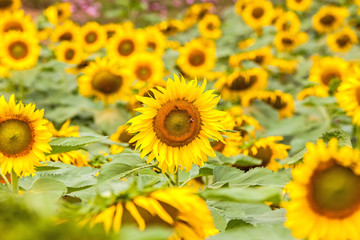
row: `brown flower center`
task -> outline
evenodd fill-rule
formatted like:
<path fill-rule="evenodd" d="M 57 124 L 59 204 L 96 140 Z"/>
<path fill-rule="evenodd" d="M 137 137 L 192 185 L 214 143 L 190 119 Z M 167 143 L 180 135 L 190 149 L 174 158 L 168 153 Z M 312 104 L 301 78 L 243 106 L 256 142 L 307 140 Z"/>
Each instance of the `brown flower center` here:
<path fill-rule="evenodd" d="M 246 79 L 246 77 L 242 75 L 240 75 L 236 77 L 228 87 L 229 89 L 235 91 L 239 91 L 244 90 L 249 88 L 256 82 L 257 78 L 256 76 L 253 76 L 248 79 Z"/>
<path fill-rule="evenodd" d="M 18 119 L 10 119 L 0 122 L 0 152 L 4 155 L 8 157 L 14 157 L 27 154 L 31 149 L 33 145 L 34 141 L 34 134 L 32 126 L 26 121 Z"/>
<path fill-rule="evenodd" d="M 265 56 L 263 55 L 257 55 L 254 59 L 253 61 L 260 65 L 264 62 L 265 58 Z"/>
<path fill-rule="evenodd" d="M 28 54 L 28 48 L 26 44 L 24 42 L 20 41 L 16 41 L 16 42 L 11 43 L 8 49 L 11 56 L 17 60 L 25 58 Z"/>
<path fill-rule="evenodd" d="M 116 32 L 113 30 L 108 30 L 107 32 L 106 30 L 107 39 L 108 39 L 112 38 L 115 34 Z"/>
<path fill-rule="evenodd" d="M 261 18 L 264 14 L 265 12 L 263 8 L 261 7 L 258 7 L 254 8 L 252 12 L 252 16 L 257 19 Z"/>
<path fill-rule="evenodd" d="M 335 78 L 341 79 L 341 76 L 339 72 L 335 71 L 325 71 L 321 76 L 321 82 L 326 85 L 327 85 L 327 87 L 332 79 L 337 79 Z"/>
<path fill-rule="evenodd" d="M 212 147 L 214 151 L 220 152 L 224 152 L 223 151 L 225 147 L 225 144 L 223 142 L 219 141 L 212 141 L 211 143 L 210 141 L 211 147 Z"/>
<path fill-rule="evenodd" d="M 337 39 L 336 40 L 337 45 L 340 47 L 344 47 L 351 43 L 351 40 L 349 36 L 347 35 L 343 35 L 341 36 Z"/>
<path fill-rule="evenodd" d="M 157 43 L 149 41 L 147 44 L 147 47 L 151 49 L 151 50 L 155 50 L 157 45 L 155 44 Z"/>
<path fill-rule="evenodd" d="M 293 45 L 294 41 L 293 39 L 287 38 L 285 37 L 281 39 L 281 42 L 285 45 L 290 46 L 288 45 Z"/>
<path fill-rule="evenodd" d="M 59 38 L 60 41 L 71 41 L 73 38 L 73 34 L 69 32 L 66 32 L 62 34 Z"/>
<path fill-rule="evenodd" d="M 208 23 L 207 25 L 207 29 L 210 31 L 214 30 L 216 28 L 214 24 L 212 23 Z"/>
<path fill-rule="evenodd" d="M 249 156 L 262 160 L 262 164 L 258 166 L 264 166 L 264 167 L 268 165 L 270 161 L 273 154 L 273 153 L 272 149 L 268 146 L 264 147 L 257 148 L 257 153 L 255 154 L 251 151 L 249 152 Z"/>
<path fill-rule="evenodd" d="M 197 108 L 191 103 L 186 100 L 173 100 L 166 103 L 158 110 L 158 114 L 154 119 L 153 125 L 155 133 L 160 140 L 167 145 L 173 147 L 180 147 L 186 145 L 190 143 L 199 135 L 201 128 L 201 121 L 200 114 Z"/>
<path fill-rule="evenodd" d="M 97 33 L 93 31 L 91 31 L 85 35 L 85 40 L 88 44 L 92 44 L 97 41 L 98 37 Z"/>
<path fill-rule="evenodd" d="M 355 94 L 358 105 L 360 105 L 360 87 L 357 87 L 355 90 Z"/>
<path fill-rule="evenodd" d="M 122 77 L 114 74 L 106 70 L 102 70 L 95 74 L 91 83 L 92 83 L 92 87 L 96 90 L 101 92 L 105 94 L 111 94 L 117 92 L 121 87 L 123 83 L 123 81 Z"/>
<path fill-rule="evenodd" d="M 21 23 L 16 21 L 12 21 L 7 23 L 6 23 L 3 29 L 3 32 L 16 31 L 24 32 L 22 31 L 24 31 L 23 27 Z"/>
<path fill-rule="evenodd" d="M 197 67 L 201 65 L 205 62 L 205 53 L 203 51 L 199 50 L 196 49 L 191 52 L 188 58 L 189 63 L 193 66 Z"/>
<path fill-rule="evenodd" d="M 123 56 L 128 56 L 133 53 L 134 49 L 135 51 L 135 46 L 132 40 L 128 39 L 124 39 L 126 40 L 122 40 L 118 45 L 118 47 L 117 49 L 119 54 Z"/>
<path fill-rule="evenodd" d="M 265 99 L 264 98 L 264 102 L 269 104 L 274 108 L 278 110 L 283 108 L 286 107 L 287 104 L 286 103 L 280 96 L 276 96 L 275 101 L 274 101 L 269 97 Z"/>
<path fill-rule="evenodd" d="M 13 1 L 11 0 L 0 0 L 0 8 L 5 8 L 3 9 L 10 7 L 13 3 Z"/>
<path fill-rule="evenodd" d="M 336 20 L 334 16 L 330 14 L 327 14 L 321 18 L 320 19 L 320 23 L 323 25 L 328 26 L 332 25 L 335 21 Z"/>
<path fill-rule="evenodd" d="M 142 65 L 138 66 L 135 72 L 136 75 L 138 79 L 143 80 L 141 81 L 145 81 L 149 79 L 150 76 L 151 78 L 152 72 L 152 71 L 150 67 L 151 66 L 145 65 Z"/>
<path fill-rule="evenodd" d="M 67 49 L 65 52 L 65 59 L 68 60 L 72 60 L 73 59 L 75 55 L 75 51 L 72 49 Z"/>

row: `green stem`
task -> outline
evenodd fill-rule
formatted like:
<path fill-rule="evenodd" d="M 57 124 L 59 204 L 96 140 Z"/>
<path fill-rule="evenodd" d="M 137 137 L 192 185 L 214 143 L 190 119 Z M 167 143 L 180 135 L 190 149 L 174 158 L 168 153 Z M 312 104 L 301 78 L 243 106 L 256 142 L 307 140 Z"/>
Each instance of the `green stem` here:
<path fill-rule="evenodd" d="M 165 172 L 166 177 L 167 177 L 172 185 L 174 186 L 177 184 L 175 182 L 168 173 Z"/>
<path fill-rule="evenodd" d="M 7 178 L 4 174 L 0 172 L 0 175 L 4 180 L 9 189 L 11 190 L 11 185 Z"/>
<path fill-rule="evenodd" d="M 12 190 L 14 193 L 18 193 L 19 191 L 18 181 L 19 179 L 15 172 L 12 169 L 11 176 L 11 180 Z"/>
<path fill-rule="evenodd" d="M 175 186 L 178 187 L 179 187 L 179 171 L 177 170 L 174 175 L 175 179 Z"/>
<path fill-rule="evenodd" d="M 354 125 L 356 140 L 356 148 L 359 149 L 360 149 L 360 127 L 355 125 Z"/>

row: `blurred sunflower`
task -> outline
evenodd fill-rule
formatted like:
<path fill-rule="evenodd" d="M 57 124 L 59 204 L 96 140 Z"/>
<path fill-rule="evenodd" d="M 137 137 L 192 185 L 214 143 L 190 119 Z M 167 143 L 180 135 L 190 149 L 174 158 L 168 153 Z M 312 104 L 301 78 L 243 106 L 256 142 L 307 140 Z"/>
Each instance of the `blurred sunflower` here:
<path fill-rule="evenodd" d="M 312 2 L 312 0 L 286 0 L 286 5 L 290 10 L 297 11 L 303 11 L 307 10 L 310 6 Z"/>
<path fill-rule="evenodd" d="M 315 56 L 311 59 L 313 59 L 313 66 L 311 67 L 310 72 L 309 80 L 313 82 L 328 86 L 332 80 L 337 79 L 343 81 L 347 73 L 349 65 L 346 61 L 340 58 L 336 57 L 321 57 Z"/>
<path fill-rule="evenodd" d="M 58 61 L 65 62 L 69 64 L 79 64 L 84 60 L 85 56 L 85 55 L 80 44 L 75 42 L 68 42 L 66 41 L 57 46 L 55 50 L 56 57 Z"/>
<path fill-rule="evenodd" d="M 71 17 L 71 7 L 70 3 L 56 3 L 56 4 L 51 6 L 44 10 L 44 14 L 48 20 L 48 21 L 54 25 L 57 25 L 63 22 Z"/>
<path fill-rule="evenodd" d="M 0 21 L 0 35 L 12 31 L 16 31 L 25 32 L 30 35 L 32 34 L 35 35 L 37 31 L 35 25 L 32 20 L 30 16 L 25 14 L 23 10 L 17 10 L 19 11 L 10 12 L 6 12 L 1 16 Z"/>
<path fill-rule="evenodd" d="M 253 0 L 237 0 L 235 4 L 235 11 L 237 14 L 241 16 L 249 3 L 253 2 Z"/>
<path fill-rule="evenodd" d="M 334 137 L 327 145 L 320 139 L 315 146 L 313 143 L 307 143 L 308 152 L 304 155 L 303 162 L 300 166 L 292 170 L 292 181 L 286 185 L 291 199 L 289 202 L 282 203 L 287 211 L 286 216 L 285 226 L 291 229 L 293 235 L 299 239 L 357 239 L 360 234 L 360 223 L 357 221 L 360 216 L 359 206 L 360 200 L 360 192 L 359 188 L 360 180 L 360 152 L 347 146 L 338 149 L 337 141 Z"/>
<path fill-rule="evenodd" d="M 277 21 L 275 22 L 275 26 L 278 32 L 288 32 L 295 33 L 299 32 L 301 24 L 301 22 L 299 18 L 294 12 L 290 11 L 283 13 L 282 15 L 278 17 Z"/>
<path fill-rule="evenodd" d="M 215 53 L 215 44 L 212 40 L 200 39 L 193 39 L 184 46 L 179 49 L 180 54 L 177 60 L 177 64 L 185 75 L 189 77 L 203 77 L 208 72 L 212 70 L 215 65 L 216 58 Z"/>
<path fill-rule="evenodd" d="M 264 26 L 270 25 L 271 23 L 272 17 L 274 12 L 272 3 L 270 1 L 264 0 L 256 0 L 258 1 L 253 1 L 246 4 L 246 8 L 243 10 L 242 15 L 241 15 L 245 23 L 255 29 L 260 29 Z"/>
<path fill-rule="evenodd" d="M 80 167 L 86 166 L 90 165 L 88 163 L 89 159 L 87 155 L 81 151 L 69 151 L 71 152 L 66 152 L 64 153 L 47 155 L 46 158 L 49 161 L 60 161 L 66 164 L 71 164 Z M 70 119 L 63 124 L 59 130 L 58 130 L 54 127 L 53 123 L 49 122 L 46 125 L 49 131 L 53 136 L 54 137 L 79 137 L 79 131 L 78 126 L 70 126 Z"/>
<path fill-rule="evenodd" d="M 244 71 L 236 70 L 229 75 L 221 77 L 215 84 L 215 88 L 219 90 L 223 98 L 233 100 L 240 99 L 243 94 L 256 90 L 264 90 L 266 87 L 268 79 L 268 75 L 266 71 L 261 68 L 255 68 Z"/>
<path fill-rule="evenodd" d="M 158 28 L 152 27 L 146 27 L 144 32 L 145 36 L 146 43 L 147 49 L 148 51 L 158 55 L 161 56 L 162 56 L 164 52 L 167 45 L 167 40 L 165 36 L 162 32 L 160 32 Z"/>
<path fill-rule="evenodd" d="M 358 39 L 355 31 L 353 30 L 349 27 L 346 27 L 342 29 L 342 30 L 335 33 L 329 34 L 326 39 L 328 44 L 332 51 L 337 52 L 348 52 L 353 46 L 353 45 L 358 43 Z"/>
<path fill-rule="evenodd" d="M 131 148 L 134 149 L 135 147 L 135 143 L 130 144 L 129 143 L 130 140 L 133 136 L 127 132 L 128 126 L 124 125 L 118 127 L 116 132 L 112 135 L 111 135 L 109 139 L 115 142 L 126 144 L 129 144 L 130 149 Z M 120 153 L 125 149 L 125 147 L 118 145 L 113 144 L 110 146 L 110 150 L 111 154 L 115 154 Z"/>
<path fill-rule="evenodd" d="M 280 73 L 288 74 L 292 74 L 296 71 L 298 66 L 298 62 L 296 59 L 292 60 L 283 59 L 277 58 L 273 58 L 269 63 L 269 65 L 273 66 L 277 68 L 278 68 Z"/>
<path fill-rule="evenodd" d="M 191 27 L 203 19 L 210 11 L 210 10 L 213 6 L 213 4 L 208 2 L 204 2 L 206 3 L 196 4 L 192 4 L 187 10 L 183 19 L 183 22 L 185 26 L 187 29 Z"/>
<path fill-rule="evenodd" d="M 279 52 L 290 51 L 291 51 L 298 46 L 305 43 L 308 39 L 308 35 L 304 32 L 290 33 L 292 32 L 285 32 L 281 31 L 276 34 L 274 40 L 274 44 L 276 48 Z"/>
<path fill-rule="evenodd" d="M 2 62 L 0 58 L 0 78 L 6 78 L 10 77 L 10 70 L 8 66 L 3 62 Z"/>
<path fill-rule="evenodd" d="M 274 10 L 271 22 L 272 25 L 276 26 L 276 22 L 277 22 L 279 18 L 285 15 L 286 15 L 286 13 L 282 7 L 275 7 Z"/>
<path fill-rule="evenodd" d="M 237 44 L 237 47 L 240 49 L 244 49 L 248 47 L 249 47 L 255 43 L 255 39 L 253 38 L 248 38 L 246 39 L 245 39 L 241 41 L 240 40 Z"/>
<path fill-rule="evenodd" d="M 22 0 L 2 0 L 0 3 L 0 14 L 5 14 L 3 13 L 14 11 L 20 8 L 22 4 L 21 1 Z"/>
<path fill-rule="evenodd" d="M 150 53 L 144 52 L 145 53 L 140 53 L 136 55 L 136 58 L 131 59 L 129 62 L 128 68 L 132 75 L 132 79 L 137 80 L 138 80 L 138 85 L 144 85 L 144 83 L 148 83 L 153 82 L 160 81 L 163 79 L 164 75 L 164 64 L 161 58 L 161 56 Z"/>
<path fill-rule="evenodd" d="M 198 27 L 202 37 L 212 39 L 217 39 L 221 37 L 222 33 L 220 28 L 221 24 L 221 21 L 217 15 L 212 14 L 208 14 L 198 23 Z"/>
<path fill-rule="evenodd" d="M 222 137 L 219 131 L 223 131 L 223 127 L 220 122 L 226 113 L 213 109 L 220 99 L 210 91 L 204 92 L 206 81 L 198 88 L 196 79 L 187 83 L 184 78 L 179 79 L 175 74 L 174 81 L 168 78 L 166 89 L 158 87 L 159 90 L 153 90 L 154 97 L 137 97 L 145 106 L 136 110 L 141 114 L 129 120 L 130 125 L 128 132 L 136 135 L 129 141 L 131 143 L 136 141 L 136 149 L 140 149 L 142 158 L 147 157 L 148 164 L 155 158 L 164 173 L 167 169 L 172 173 L 180 167 L 182 171 L 185 167 L 187 171 L 192 168 L 193 163 L 201 167 L 207 159 L 207 155 L 212 156 L 216 156 L 210 145 L 208 138 L 223 141 Z"/>
<path fill-rule="evenodd" d="M 79 42 L 81 37 L 79 33 L 81 31 L 79 26 L 70 20 L 68 20 L 66 21 L 60 25 L 57 25 L 54 30 L 50 33 L 50 37 L 51 41 L 55 43 L 57 42 L 66 41 L 70 41 Z"/>
<path fill-rule="evenodd" d="M 343 7 L 329 6 L 324 6 L 313 16 L 313 20 L 312 18 L 314 29 L 319 33 L 328 33 L 333 31 L 336 30 L 343 25 L 344 21 L 349 14 L 347 8 Z"/>
<path fill-rule="evenodd" d="M 246 60 L 253 61 L 259 65 L 261 66 L 265 66 L 270 62 L 273 57 L 270 46 L 267 46 L 262 48 L 247 52 L 237 54 L 229 57 L 229 66 L 232 68 L 240 67 L 242 66 L 242 62 Z"/>
<path fill-rule="evenodd" d="M 318 85 L 314 86 L 308 87 L 304 89 L 299 93 L 298 92 L 297 99 L 299 100 L 303 100 L 308 97 L 310 96 L 323 97 L 328 97 L 329 95 L 328 91 L 329 91 L 328 87 L 323 85 Z"/>
<path fill-rule="evenodd" d="M 30 37 L 25 33 L 20 32 L 16 31 L 11 31 L 4 36 L 2 40 L 2 44 L 0 46 L 0 55 L 3 62 L 5 62 L 8 67 L 15 70 L 23 70 L 28 69 L 36 65 L 38 58 L 40 54 L 40 47 L 38 41 L 35 37 Z"/>
<path fill-rule="evenodd" d="M 255 167 L 265 167 L 274 171 L 276 171 L 283 166 L 275 160 L 277 159 L 280 160 L 285 159 L 288 155 L 288 150 L 291 147 L 288 145 L 276 143 L 283 140 L 283 137 L 279 136 L 269 136 L 271 137 L 261 138 L 255 142 L 248 148 L 243 150 L 244 155 L 253 157 L 262 160 L 261 164 Z"/>
<path fill-rule="evenodd" d="M 338 101 L 340 107 L 342 107 L 345 111 L 347 115 L 352 117 L 353 119 L 353 123 L 357 125 L 360 125 L 360 83 L 359 79 L 355 76 L 351 76 L 341 83 L 337 90 L 337 94 L 335 95 Z"/>
<path fill-rule="evenodd" d="M 48 153 L 52 150 L 49 144 L 52 134 L 46 129 L 47 120 L 43 119 L 44 110 L 35 110 L 35 105 L 31 104 L 28 104 L 24 106 L 22 102 L 16 103 L 14 95 L 12 95 L 7 103 L 3 95 L 0 98 L 0 160 L 1 172 L 6 175 L 8 173 L 15 172 L 17 176 L 24 176 L 35 172 L 34 166 L 40 165 L 40 162 L 46 160 L 44 153 Z"/>
<path fill-rule="evenodd" d="M 86 67 L 90 65 L 91 60 L 85 59 L 83 60 L 78 64 L 74 67 L 72 68 L 67 68 L 66 71 L 67 72 L 71 74 L 77 75 L 83 72 L 83 71 Z"/>
<path fill-rule="evenodd" d="M 85 223 L 89 222 L 90 226 L 102 222 L 107 233 L 112 229 L 115 233 L 119 231 L 122 224 L 131 223 L 137 223 L 140 230 L 144 230 L 147 225 L 159 225 L 173 229 L 174 233 L 168 240 L 201 240 L 219 232 L 214 225 L 213 220 L 204 200 L 197 195 L 197 190 L 189 187 L 181 188 L 170 188 L 162 190 L 157 190 L 142 196 L 137 196 L 132 199 L 127 201 L 120 199 L 113 203 L 104 210 L 94 214 L 89 218 L 82 222 Z"/>
<path fill-rule="evenodd" d="M 120 27 L 121 29 L 121 24 L 114 23 L 111 23 L 103 25 L 103 28 L 106 34 L 107 40 L 108 40 L 115 36 L 119 29 Z"/>
<path fill-rule="evenodd" d="M 106 33 L 104 28 L 96 22 L 88 22 L 83 26 L 81 28 L 81 42 L 84 50 L 88 52 L 95 52 L 101 48 L 105 46 L 107 39 Z"/>
<path fill-rule="evenodd" d="M 83 70 L 84 74 L 78 79 L 79 93 L 84 96 L 89 97 L 95 96 L 95 98 L 101 100 L 106 104 L 110 104 L 120 99 L 123 100 L 127 100 L 129 94 L 131 83 L 130 78 L 130 74 L 126 70 L 122 69 L 118 66 L 116 61 L 105 58 L 98 58 Z"/>
<path fill-rule="evenodd" d="M 159 30 L 161 32 L 165 35 L 167 36 L 171 36 L 176 34 L 185 30 L 185 26 L 183 22 L 179 20 L 175 19 L 168 19 L 157 24 L 156 26 Z"/>

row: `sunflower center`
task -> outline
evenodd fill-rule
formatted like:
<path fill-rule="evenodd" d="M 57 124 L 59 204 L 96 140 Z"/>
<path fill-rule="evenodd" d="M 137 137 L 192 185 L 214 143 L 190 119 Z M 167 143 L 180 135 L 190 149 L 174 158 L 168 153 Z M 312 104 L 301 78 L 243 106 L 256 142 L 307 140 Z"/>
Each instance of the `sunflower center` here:
<path fill-rule="evenodd" d="M 145 81 L 151 76 L 152 72 L 150 67 L 148 66 L 139 66 L 136 70 L 135 72 L 138 79 L 143 80 L 141 81 Z"/>
<path fill-rule="evenodd" d="M 0 8 L 6 8 L 10 7 L 13 3 L 13 1 L 11 0 L 0 0 Z"/>
<path fill-rule="evenodd" d="M 23 42 L 19 41 L 13 42 L 15 43 L 10 44 L 9 48 L 9 52 L 12 57 L 18 60 L 26 57 L 28 53 L 28 49 L 27 45 Z"/>
<path fill-rule="evenodd" d="M 254 8 L 252 12 L 252 16 L 257 19 L 262 17 L 263 16 L 265 12 L 263 8 L 259 7 L 255 7 L 257 8 Z"/>
<path fill-rule="evenodd" d="M 268 103 L 269 104 L 274 108 L 279 110 L 280 109 L 284 108 L 287 104 L 286 103 L 280 96 L 276 96 L 275 101 L 271 101 L 273 100 L 269 97 L 264 100 L 264 102 Z"/>
<path fill-rule="evenodd" d="M 225 148 L 225 144 L 223 142 L 219 141 L 214 141 L 210 142 L 210 144 L 214 151 L 223 152 L 224 148 Z"/>
<path fill-rule="evenodd" d="M 337 46 L 344 47 L 352 42 L 351 41 L 351 40 L 349 36 L 347 35 L 343 35 L 339 37 L 336 41 L 336 43 L 339 45 Z"/>
<path fill-rule="evenodd" d="M 157 49 L 156 48 L 156 43 L 150 41 L 147 43 L 147 47 L 153 50 Z"/>
<path fill-rule="evenodd" d="M 312 177 L 310 183 L 309 199 L 312 207 L 315 211 L 323 215 L 335 218 L 344 218 L 352 214 L 359 207 L 360 199 L 360 191 L 359 187 L 360 181 L 360 176 L 356 175 L 351 168 L 337 165 L 334 165 L 323 170 L 317 170 Z"/>
<path fill-rule="evenodd" d="M 197 50 L 195 50 L 191 52 L 188 59 L 190 64 L 197 67 L 198 66 L 202 65 L 205 61 L 205 55 L 203 51 Z"/>
<path fill-rule="evenodd" d="M 207 29 L 210 31 L 214 30 L 215 28 L 214 24 L 212 23 L 208 23 L 207 25 Z"/>
<path fill-rule="evenodd" d="M 95 42 L 96 42 L 96 41 L 98 38 L 97 34 L 95 33 L 97 32 L 92 31 L 88 33 L 87 33 L 85 37 L 85 41 L 89 44 L 91 44 Z"/>
<path fill-rule="evenodd" d="M 289 30 L 291 26 L 291 23 L 288 21 L 282 24 L 282 30 L 285 31 Z"/>
<path fill-rule="evenodd" d="M 92 86 L 94 89 L 99 91 L 105 94 L 111 94 L 116 92 L 121 88 L 123 81 L 122 77 L 120 76 L 115 75 L 110 72 L 106 70 L 102 70 L 104 71 L 100 71 L 94 75 L 92 82 Z"/>
<path fill-rule="evenodd" d="M 164 143 L 169 146 L 174 147 L 180 147 L 186 145 L 190 143 L 197 137 L 200 132 L 201 128 L 201 121 L 200 114 L 197 108 L 191 103 L 186 100 L 182 100 L 178 99 L 165 103 L 158 111 L 158 113 L 154 120 L 153 124 L 155 132 L 158 138 Z"/>
<path fill-rule="evenodd" d="M 26 122 L 21 120 L 15 119 L 11 119 L 0 122 L 0 152 L 9 157 L 15 156 L 21 154 L 26 154 L 32 147 L 34 139 L 33 135 L 33 131 L 30 125 Z"/>
<path fill-rule="evenodd" d="M 62 9 L 57 9 L 57 15 L 58 17 L 62 17 L 64 13 Z"/>
<path fill-rule="evenodd" d="M 74 38 L 73 37 L 72 33 L 68 32 L 66 32 L 62 34 L 59 38 L 60 41 L 70 41 Z"/>
<path fill-rule="evenodd" d="M 113 30 L 110 30 L 106 31 L 106 34 L 108 39 L 112 38 L 115 34 L 116 32 Z"/>
<path fill-rule="evenodd" d="M 66 60 L 70 60 L 74 58 L 73 57 L 75 56 L 75 51 L 72 49 L 67 49 L 65 52 L 65 58 Z"/>
<path fill-rule="evenodd" d="M 241 76 L 236 77 L 232 82 L 228 88 L 234 91 L 240 91 L 246 89 L 247 89 L 252 86 L 256 79 L 252 78 L 250 78 L 248 82 L 244 76 L 239 75 Z"/>
<path fill-rule="evenodd" d="M 269 163 L 273 154 L 273 153 L 272 149 L 268 146 L 264 147 L 257 148 L 257 153 L 255 154 L 251 151 L 250 150 L 249 156 L 262 160 L 262 162 L 260 166 L 267 166 Z"/>
<path fill-rule="evenodd" d="M 294 40 L 289 38 L 282 38 L 281 42 L 285 45 L 292 45 L 294 42 Z"/>
<path fill-rule="evenodd" d="M 335 20 L 335 17 L 332 15 L 328 14 L 324 16 L 320 19 L 320 23 L 323 25 L 329 26 L 333 24 Z"/>
<path fill-rule="evenodd" d="M 11 21 L 13 22 L 9 22 L 6 24 L 5 25 L 3 29 L 4 32 L 15 31 L 13 30 L 22 32 L 24 31 L 23 28 L 22 24 L 16 21 Z"/>
<path fill-rule="evenodd" d="M 331 80 L 336 78 L 341 79 L 341 77 L 339 73 L 340 72 L 333 71 L 329 71 L 331 72 L 325 72 L 321 75 L 321 79 L 322 83 L 328 86 Z"/>
<path fill-rule="evenodd" d="M 128 143 L 133 136 L 130 134 L 125 130 L 123 131 L 122 131 L 118 139 L 120 142 L 124 143 Z"/>
<path fill-rule="evenodd" d="M 260 65 L 264 62 L 265 58 L 266 57 L 262 55 L 258 55 L 254 58 L 254 62 L 255 62 Z"/>
<path fill-rule="evenodd" d="M 135 47 L 133 41 L 129 40 L 131 39 L 128 39 L 121 41 L 118 46 L 118 51 L 120 55 L 127 56 L 129 55 L 134 51 Z"/>

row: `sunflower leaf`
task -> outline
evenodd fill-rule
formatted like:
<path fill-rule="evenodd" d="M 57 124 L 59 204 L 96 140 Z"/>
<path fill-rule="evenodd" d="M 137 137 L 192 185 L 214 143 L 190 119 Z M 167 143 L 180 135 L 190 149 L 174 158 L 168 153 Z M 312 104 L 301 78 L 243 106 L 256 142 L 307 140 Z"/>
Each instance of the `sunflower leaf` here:
<path fill-rule="evenodd" d="M 48 155 L 56 154 L 73 151 L 73 150 L 77 150 L 88 144 L 92 143 L 99 142 L 108 138 L 107 136 L 85 136 L 81 137 L 64 137 L 53 139 L 50 143 L 52 150 L 50 154 Z"/>

